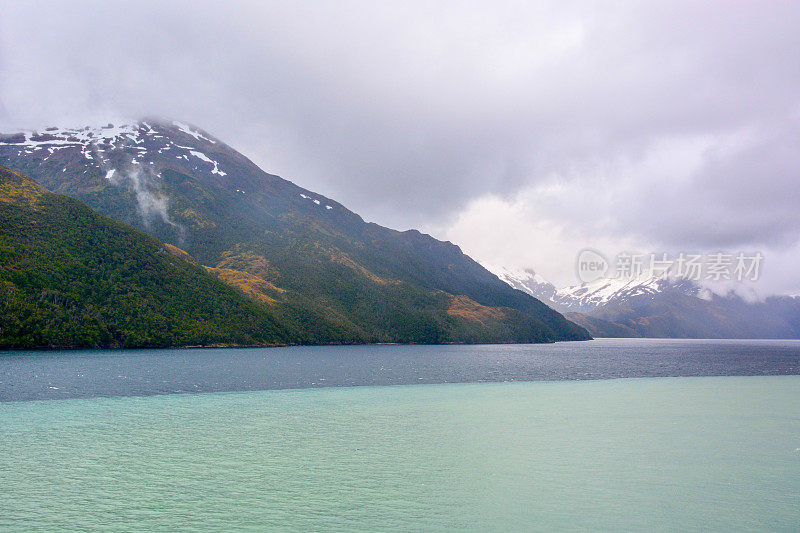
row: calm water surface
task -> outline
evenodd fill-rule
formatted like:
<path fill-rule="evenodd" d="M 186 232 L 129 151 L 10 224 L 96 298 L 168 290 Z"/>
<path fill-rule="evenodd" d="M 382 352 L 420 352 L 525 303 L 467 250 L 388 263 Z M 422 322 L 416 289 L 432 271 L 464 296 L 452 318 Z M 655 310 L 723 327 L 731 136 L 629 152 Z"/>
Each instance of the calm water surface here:
<path fill-rule="evenodd" d="M 550 346 L 450 347 L 361 347 L 270 350 L 17 353 L 0 355 L 3 401 L 0 405 L 0 530 L 266 530 L 484 530 L 796 531 L 800 525 L 800 382 L 798 374 L 799 342 L 601 341 Z M 552 380 L 531 382 L 436 384 L 405 386 L 320 387 L 326 385 L 515 380 Z M 722 375 L 726 377 L 644 377 L 640 379 L 599 379 L 608 377 Z M 39 401 L 16 401 L 64 394 L 70 398 Z M 156 395 L 194 390 L 238 392 Z"/>
<path fill-rule="evenodd" d="M 96 350 L 88 351 L 0 352 L 0 401 L 165 394 L 187 392 L 219 392 L 336 386 L 601 379 L 633 377 L 769 375 L 800 374 L 800 341 L 601 339 L 595 341 L 531 345 L 427 346 L 351 346 L 248 349 Z"/>

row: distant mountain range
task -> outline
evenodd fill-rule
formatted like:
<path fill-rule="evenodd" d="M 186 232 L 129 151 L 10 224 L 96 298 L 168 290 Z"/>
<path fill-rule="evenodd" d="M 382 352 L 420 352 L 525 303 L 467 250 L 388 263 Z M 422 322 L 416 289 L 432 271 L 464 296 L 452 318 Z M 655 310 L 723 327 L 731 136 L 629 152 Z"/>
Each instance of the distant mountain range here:
<path fill-rule="evenodd" d="M 689 280 L 665 276 L 651 276 L 646 274 L 636 278 L 612 279 L 604 277 L 589 283 L 558 288 L 532 270 L 522 270 L 486 265 L 488 269 L 511 286 L 538 298 L 599 337 L 733 338 L 800 338 L 800 296 L 772 296 L 760 301 L 749 301 L 734 293 L 719 295 Z"/>
<path fill-rule="evenodd" d="M 178 122 L 147 120 L 99 127 L 57 128 L 0 135 L 0 163 L 15 172 L 4 174 L 7 184 L 27 179 L 21 190 L 38 189 L 46 213 L 25 203 L 25 193 L 10 194 L 0 204 L 9 220 L 0 233 L 0 245 L 9 251 L 0 261 L 0 272 L 15 306 L 5 310 L 13 315 L 16 341 L 8 342 L 9 325 L 0 333 L 7 346 L 137 346 L 229 343 L 234 344 L 289 343 L 412 343 L 547 342 L 590 339 L 588 332 L 527 293 L 513 289 L 460 251 L 459 247 L 412 230 L 400 232 L 365 221 L 335 201 L 262 171 L 250 160 L 203 130 Z M 137 326 L 115 326 L 108 331 L 59 337 L 54 332 L 66 313 L 77 323 L 81 313 L 99 324 L 115 313 L 119 324 L 135 324 L 135 315 L 148 312 L 153 321 Z M 135 278 L 135 263 L 108 239 L 94 239 L 95 230 L 108 237 L 114 227 L 147 264 L 169 257 L 168 264 L 153 268 L 145 278 Z M 82 300 L 70 272 L 87 288 L 112 278 L 118 284 L 118 301 L 108 292 L 90 292 L 92 305 Z M 64 254 L 53 256 L 71 267 L 44 280 L 31 275 L 50 268 L 45 251 L 57 246 Z M 88 222 L 75 231 L 49 236 L 31 227 L 71 228 L 70 218 L 58 213 L 63 208 L 64 213 L 80 212 Z M 185 294 L 161 278 L 176 268 L 191 272 L 193 289 Z M 180 300 L 195 302 L 206 292 L 209 300 L 192 315 L 190 305 L 180 306 L 181 321 L 169 322 Z M 224 312 L 206 321 L 202 309 L 216 306 L 219 298 L 228 299 Z M 252 320 L 237 334 L 242 309 L 249 309 Z M 30 332 L 44 323 L 51 336 L 37 337 Z M 164 308 L 159 311 L 153 297 L 163 287 Z M 25 247 L 14 234 L 25 230 L 32 240 Z M 50 293 L 61 311 L 44 311 Z M 133 239 L 134 229 L 151 235 L 150 241 Z M 157 337 L 153 324 L 164 322 L 166 333 Z M 205 333 L 177 335 L 181 327 Z M 91 269 L 103 263 L 102 278 Z M 235 287 L 234 296 L 218 282 Z M 118 221 L 114 224 L 91 211 Z"/>

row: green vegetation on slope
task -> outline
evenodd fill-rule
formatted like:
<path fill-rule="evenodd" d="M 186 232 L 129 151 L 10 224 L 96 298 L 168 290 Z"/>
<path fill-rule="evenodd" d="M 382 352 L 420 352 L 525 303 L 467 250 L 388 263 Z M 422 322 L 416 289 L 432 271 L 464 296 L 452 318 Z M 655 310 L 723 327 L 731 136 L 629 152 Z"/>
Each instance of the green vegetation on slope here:
<path fill-rule="evenodd" d="M 404 281 L 382 279 L 340 255 L 319 271 L 313 256 L 296 251 L 295 269 L 313 279 L 311 298 L 266 281 L 274 273 L 264 257 L 248 253 L 226 254 L 217 268 L 203 267 L 184 251 L 97 213 L 76 200 L 50 192 L 25 177 L 0 166 L 0 348 L 43 347 L 152 347 L 229 344 L 408 342 L 412 343 L 483 342 L 523 342 L 540 337 L 539 325 L 515 309 L 483 306 L 465 296 L 455 296 L 439 290 L 426 290 Z"/>
<path fill-rule="evenodd" d="M 286 326 L 293 342 L 378 342 L 417 343 L 546 342 L 589 339 L 588 332 L 533 297 L 509 287 L 462 252 L 458 247 L 412 230 L 400 232 L 367 222 L 340 204 L 267 173 L 232 148 L 202 132 L 201 140 L 167 124 L 149 120 L 132 138 L 121 137 L 110 143 L 89 146 L 98 153 L 89 161 L 80 145 L 62 146 L 54 152 L 39 146 L 26 149 L 22 139 L 0 138 L 0 163 L 27 173 L 52 190 L 76 198 L 101 213 L 136 228 L 185 251 L 208 271 L 269 309 Z M 142 195 L 163 200 L 163 211 L 155 212 L 139 202 Z M 224 173 L 213 173 L 189 148 L 213 160 Z M 46 142 L 49 135 L 40 135 L 35 142 Z M 114 178 L 107 179 L 111 168 Z"/>
<path fill-rule="evenodd" d="M 76 200 L 52 194 L 21 176 L 0 166 L 0 347 L 162 346 L 183 345 L 278 343 L 289 341 L 289 335 L 258 305 L 189 262 L 168 253 L 156 239 L 95 213 Z"/>

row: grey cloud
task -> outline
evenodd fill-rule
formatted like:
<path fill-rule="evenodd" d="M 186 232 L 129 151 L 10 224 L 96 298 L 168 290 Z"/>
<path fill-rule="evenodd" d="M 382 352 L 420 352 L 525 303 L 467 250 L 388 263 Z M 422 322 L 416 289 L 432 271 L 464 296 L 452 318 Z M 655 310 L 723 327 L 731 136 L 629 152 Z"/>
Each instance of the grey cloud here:
<path fill-rule="evenodd" d="M 624 215 L 621 219 L 637 219 L 636 231 L 643 236 L 656 236 L 658 241 L 675 246 L 704 248 L 757 247 L 763 245 L 787 247 L 797 243 L 800 236 L 800 211 L 797 206 L 800 199 L 800 121 L 786 120 L 753 132 L 736 149 L 719 151 L 713 149 L 707 153 L 700 168 L 685 181 L 675 183 L 663 182 L 637 190 L 635 195 L 626 199 L 626 206 L 617 206 Z"/>
<path fill-rule="evenodd" d="M 0 3 L 0 127 L 35 127 L 57 122 L 100 121 L 111 115 L 160 115 L 195 123 L 250 155 L 261 167 L 339 200 L 368 219 L 400 227 L 445 225 L 471 201 L 490 194 L 507 198 L 558 176 L 575 196 L 595 189 L 596 179 L 609 180 L 609 189 L 623 191 L 602 211 L 580 210 L 591 198 L 561 198 L 564 205 L 548 208 L 568 225 L 589 224 L 602 215 L 610 232 L 635 233 L 653 242 L 706 246 L 790 242 L 800 223 L 790 206 L 798 199 L 796 142 L 800 92 L 800 3 L 663 2 L 558 2 L 377 3 L 371 2 L 246 3 L 138 2 Z M 721 138 L 747 129 L 761 134 L 747 150 L 710 155 L 688 182 L 668 187 L 651 175 L 616 176 L 620 161 L 627 161 L 635 175 L 637 162 L 666 139 Z"/>

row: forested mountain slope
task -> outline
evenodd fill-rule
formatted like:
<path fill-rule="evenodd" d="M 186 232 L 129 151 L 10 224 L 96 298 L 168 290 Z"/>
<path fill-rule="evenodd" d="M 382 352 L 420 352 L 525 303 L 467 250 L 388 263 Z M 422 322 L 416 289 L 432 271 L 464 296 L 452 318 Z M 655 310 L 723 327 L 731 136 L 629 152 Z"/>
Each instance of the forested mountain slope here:
<path fill-rule="evenodd" d="M 0 163 L 25 172 L 53 191 L 75 197 L 101 213 L 131 225 L 183 250 L 223 277 L 228 270 L 247 273 L 249 286 L 275 287 L 268 296 L 275 301 L 304 311 L 311 323 L 328 322 L 339 337 L 354 342 L 545 342 L 588 339 L 588 333 L 528 294 L 511 288 L 448 242 L 442 242 L 413 230 L 400 232 L 366 222 L 340 204 L 263 171 L 244 156 L 202 130 L 179 123 L 144 121 L 101 128 L 57 129 L 0 136 Z"/>

